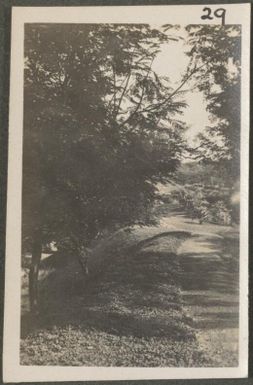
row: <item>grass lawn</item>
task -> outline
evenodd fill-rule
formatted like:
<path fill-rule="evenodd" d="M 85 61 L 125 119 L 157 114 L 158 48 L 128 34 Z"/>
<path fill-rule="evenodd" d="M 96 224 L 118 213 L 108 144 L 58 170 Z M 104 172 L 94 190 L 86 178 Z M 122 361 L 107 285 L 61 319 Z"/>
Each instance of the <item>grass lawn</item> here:
<path fill-rule="evenodd" d="M 207 363 L 199 347 L 191 324 L 192 320 L 182 307 L 180 289 L 178 283 L 180 268 L 175 251 L 187 235 L 179 232 L 175 234 L 162 236 L 153 235 L 148 242 L 143 241 L 139 247 L 134 246 L 122 248 L 121 254 L 115 247 L 102 270 L 94 274 L 86 281 L 79 269 L 76 259 L 67 260 L 54 269 L 54 258 L 42 268 L 40 284 L 41 302 L 41 315 L 36 319 L 32 319 L 27 312 L 26 305 L 23 309 L 21 353 L 21 364 L 30 365 L 142 366 L 201 366 Z M 27 296 L 27 279 L 24 274 L 23 287 L 23 297 Z"/>
<path fill-rule="evenodd" d="M 239 275 L 238 246 L 238 230 L 232 227 L 207 224 L 197 224 L 180 214 L 167 214 L 165 209 L 159 227 L 137 227 L 130 230 L 121 230 L 114 235 L 94 245 L 92 256 L 89 263 L 89 276 L 85 277 L 81 271 L 76 258 L 56 254 L 42 261 L 40 276 L 40 315 L 36 318 L 30 317 L 28 309 L 27 269 L 23 273 L 22 296 L 22 318 L 21 365 L 133 366 L 189 367 L 218 366 L 236 366 L 238 361 L 238 283 Z"/>

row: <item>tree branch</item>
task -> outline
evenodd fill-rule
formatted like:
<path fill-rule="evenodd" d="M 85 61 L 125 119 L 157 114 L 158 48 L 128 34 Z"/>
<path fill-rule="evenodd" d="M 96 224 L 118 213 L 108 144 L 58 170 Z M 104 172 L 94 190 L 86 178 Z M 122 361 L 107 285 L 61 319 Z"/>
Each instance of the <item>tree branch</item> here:
<path fill-rule="evenodd" d="M 113 88 L 114 86 L 113 95 L 108 104 L 108 108 L 110 107 L 113 102 L 113 113 L 115 112 L 116 104 L 116 96 L 117 92 L 116 87 L 116 75 L 115 70 L 113 64 L 112 66 L 113 82 Z"/>
<path fill-rule="evenodd" d="M 195 73 L 200 69 L 206 65 L 206 63 L 204 63 L 204 64 L 198 67 L 195 67 L 190 73 L 175 90 L 166 98 L 161 102 L 156 104 L 151 105 L 140 111 L 138 112 L 149 112 L 164 105 L 165 104 L 181 90 L 182 88 L 193 75 Z"/>
<path fill-rule="evenodd" d="M 131 71 L 130 69 L 129 73 L 126 78 L 126 83 L 124 87 L 121 95 L 119 101 L 118 105 L 115 112 L 115 119 L 117 115 L 120 109 L 120 108 L 122 101 L 127 89 L 131 76 Z"/>
<path fill-rule="evenodd" d="M 144 83 L 143 84 L 141 94 L 139 101 L 135 109 L 132 114 L 130 114 L 128 118 L 123 122 L 121 123 L 119 127 L 123 126 L 124 125 L 133 118 L 133 117 L 138 111 L 140 107 L 143 100 L 145 89 Z M 149 66 L 143 80 L 143 83 L 146 80 L 149 74 L 154 60 L 154 56 L 153 56 Z"/>
<path fill-rule="evenodd" d="M 127 89 L 131 76 L 132 72 L 131 71 L 131 66 L 133 62 L 133 58 L 134 56 L 135 50 L 133 50 L 131 58 L 129 65 L 129 72 L 126 78 L 126 82 L 125 87 L 124 87 L 121 95 L 119 101 L 117 108 L 116 107 L 115 117 L 115 119 L 120 109 L 121 104 Z"/>

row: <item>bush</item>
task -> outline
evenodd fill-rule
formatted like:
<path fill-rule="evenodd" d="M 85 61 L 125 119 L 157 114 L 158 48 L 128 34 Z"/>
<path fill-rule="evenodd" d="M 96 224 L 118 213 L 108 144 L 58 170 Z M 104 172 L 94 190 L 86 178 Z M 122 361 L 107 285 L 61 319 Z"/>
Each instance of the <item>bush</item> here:
<path fill-rule="evenodd" d="M 209 201 L 210 193 L 203 188 L 195 188 L 195 186 L 191 186 L 191 188 L 186 188 L 178 190 L 174 195 L 180 205 L 182 205 L 191 219 L 198 219 L 200 223 L 204 222 L 208 222 L 213 223 L 224 225 L 231 225 L 232 221 L 232 211 L 229 207 L 229 205 L 226 201 L 226 199 L 213 200 Z"/>
<path fill-rule="evenodd" d="M 217 202 L 209 208 L 208 219 L 208 221 L 219 224 L 227 225 L 231 225 L 232 220 L 231 213 L 231 209 L 230 211 L 226 205 L 225 205 L 224 201 L 219 201 Z"/>

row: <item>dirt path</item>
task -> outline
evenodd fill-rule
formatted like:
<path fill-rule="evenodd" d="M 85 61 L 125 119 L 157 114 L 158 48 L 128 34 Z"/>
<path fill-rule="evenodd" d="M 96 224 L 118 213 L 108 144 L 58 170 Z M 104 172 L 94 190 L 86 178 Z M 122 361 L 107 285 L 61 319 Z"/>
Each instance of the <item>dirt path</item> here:
<path fill-rule="evenodd" d="M 223 364 L 234 366 L 237 365 L 238 335 L 239 315 L 239 243 L 238 234 L 236 229 L 228 226 L 220 226 L 209 224 L 202 224 L 192 223 L 186 216 L 180 215 L 161 219 L 163 227 L 169 222 L 169 225 L 178 228 L 191 231 L 193 235 L 184 242 L 178 250 L 178 254 L 182 270 L 181 277 L 181 284 L 184 304 L 193 318 L 194 322 L 194 327 L 197 331 L 198 340 L 201 347 L 209 356 L 213 358 L 213 364 L 219 366 Z"/>

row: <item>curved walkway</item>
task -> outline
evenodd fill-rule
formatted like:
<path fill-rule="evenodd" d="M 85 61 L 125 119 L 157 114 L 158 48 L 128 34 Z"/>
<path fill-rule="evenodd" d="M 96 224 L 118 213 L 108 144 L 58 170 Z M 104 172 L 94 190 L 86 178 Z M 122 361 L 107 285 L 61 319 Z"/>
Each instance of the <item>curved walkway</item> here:
<path fill-rule="evenodd" d="M 238 338 L 239 316 L 239 237 L 238 230 L 234 227 L 192 223 L 187 217 L 181 215 L 165 219 L 175 226 L 192 231 L 192 236 L 183 243 L 178 250 L 178 257 L 180 258 L 181 272 L 181 284 L 184 304 L 190 314 L 194 320 L 194 327 L 197 331 L 197 334 L 200 346 L 209 356 L 213 358 L 214 365 L 221 366 L 224 364 L 227 366 L 236 366 L 238 363 Z"/>

